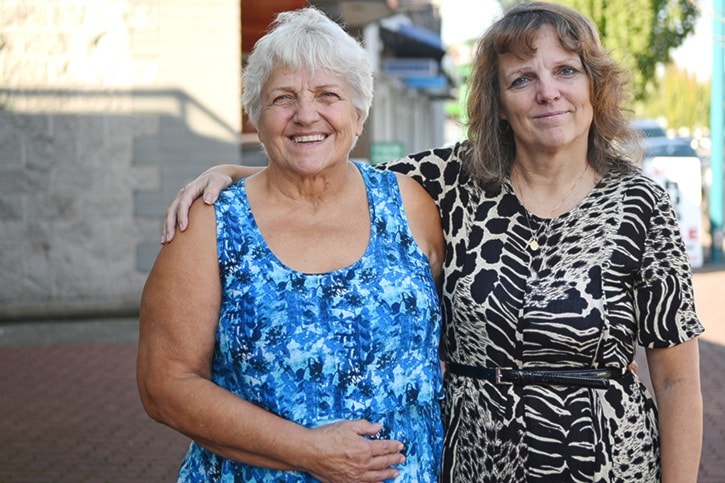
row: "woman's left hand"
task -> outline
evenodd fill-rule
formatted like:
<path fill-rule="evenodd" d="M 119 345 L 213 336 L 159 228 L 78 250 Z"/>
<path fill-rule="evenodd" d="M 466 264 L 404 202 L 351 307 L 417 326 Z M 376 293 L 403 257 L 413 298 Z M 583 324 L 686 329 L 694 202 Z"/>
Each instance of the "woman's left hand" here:
<path fill-rule="evenodd" d="M 393 466 L 405 463 L 405 457 L 403 453 L 404 446 L 402 442 L 394 440 L 373 440 L 366 437 L 376 435 L 382 429 L 382 425 L 362 420 L 355 421 L 341 421 L 310 430 L 311 434 L 309 460 L 301 463 L 303 469 L 322 482 L 336 483 L 369 482 L 380 482 L 398 477 L 400 472 Z"/>

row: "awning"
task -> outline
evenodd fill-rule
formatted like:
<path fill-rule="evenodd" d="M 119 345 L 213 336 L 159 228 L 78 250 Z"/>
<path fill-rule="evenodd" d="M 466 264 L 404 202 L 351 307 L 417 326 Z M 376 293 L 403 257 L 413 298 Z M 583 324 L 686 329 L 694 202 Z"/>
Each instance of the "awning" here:
<path fill-rule="evenodd" d="M 440 61 L 446 52 L 439 34 L 411 23 L 402 22 L 391 17 L 389 22 L 387 18 L 381 21 L 380 34 L 384 44 L 396 57 L 424 57 L 433 58 Z"/>
<path fill-rule="evenodd" d="M 389 0 L 310 0 L 309 4 L 319 7 L 328 14 L 329 18 L 340 19 L 346 26 L 362 26 L 388 16 L 392 15 L 394 11 Z"/>

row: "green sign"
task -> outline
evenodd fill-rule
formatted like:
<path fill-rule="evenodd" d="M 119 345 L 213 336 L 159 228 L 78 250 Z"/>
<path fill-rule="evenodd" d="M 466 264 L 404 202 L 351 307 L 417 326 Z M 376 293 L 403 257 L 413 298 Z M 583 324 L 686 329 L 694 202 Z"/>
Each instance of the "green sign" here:
<path fill-rule="evenodd" d="M 399 142 L 375 142 L 371 144 L 370 153 L 370 164 L 375 165 L 381 163 L 398 159 L 405 155 L 403 143 Z"/>

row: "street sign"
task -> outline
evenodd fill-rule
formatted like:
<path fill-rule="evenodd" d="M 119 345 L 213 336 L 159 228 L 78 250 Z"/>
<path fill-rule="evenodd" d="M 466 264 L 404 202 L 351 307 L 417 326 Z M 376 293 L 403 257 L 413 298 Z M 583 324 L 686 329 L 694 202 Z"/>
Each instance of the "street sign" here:
<path fill-rule="evenodd" d="M 372 142 L 370 150 L 370 164 L 375 165 L 381 163 L 398 159 L 405 155 L 403 143 L 394 141 L 386 141 L 382 142 Z"/>

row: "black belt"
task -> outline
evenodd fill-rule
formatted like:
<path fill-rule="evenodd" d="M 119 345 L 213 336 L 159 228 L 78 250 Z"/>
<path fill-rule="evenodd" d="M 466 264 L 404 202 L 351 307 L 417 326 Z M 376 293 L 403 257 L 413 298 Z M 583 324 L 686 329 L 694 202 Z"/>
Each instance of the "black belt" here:
<path fill-rule="evenodd" d="M 613 369 L 583 369 L 579 370 L 573 369 L 531 369 L 487 368 L 465 365 L 453 362 L 446 362 L 446 370 L 457 375 L 486 380 L 496 384 L 533 385 L 559 385 L 598 388 L 609 388 L 610 379 L 614 379 L 622 376 L 625 370 Z"/>

